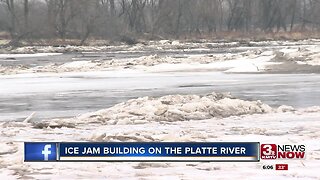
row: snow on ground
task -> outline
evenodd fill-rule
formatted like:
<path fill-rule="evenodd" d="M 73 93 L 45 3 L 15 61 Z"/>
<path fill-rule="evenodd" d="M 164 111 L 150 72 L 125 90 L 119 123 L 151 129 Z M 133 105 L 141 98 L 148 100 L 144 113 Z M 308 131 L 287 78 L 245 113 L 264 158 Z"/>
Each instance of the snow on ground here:
<path fill-rule="evenodd" d="M 64 64 L 59 67 L 67 69 L 69 68 L 70 69 L 82 68 L 84 67 L 93 68 L 97 65 L 96 64 L 90 61 L 72 61 L 74 62 L 69 62 Z"/>
<path fill-rule="evenodd" d="M 184 42 L 164 40 L 157 42 L 152 40 L 146 44 L 138 44 L 131 46 L 127 45 L 109 46 L 89 46 L 43 47 L 23 47 L 9 51 L 13 53 L 22 53 L 45 52 L 36 54 L 0 54 L 0 58 L 5 58 L 5 61 L 12 61 L 12 58 L 19 57 L 32 57 L 52 55 L 57 55 L 60 53 L 47 53 L 50 52 L 80 52 L 84 54 L 93 52 L 132 53 L 154 52 L 156 54 L 131 58 L 124 58 L 120 59 L 116 58 L 111 59 L 107 58 L 105 59 L 97 57 L 92 60 L 84 60 L 61 63 L 51 63 L 41 66 L 30 67 L 21 65 L 9 66 L 0 66 L 0 74 L 15 74 L 26 73 L 49 72 L 61 73 L 62 72 L 79 72 L 116 69 L 140 69 L 150 72 L 179 71 L 188 71 L 192 70 L 203 71 L 215 71 L 234 72 L 238 73 L 245 72 L 266 72 L 275 65 L 295 62 L 296 64 L 320 65 L 320 50 L 319 46 L 320 42 L 315 40 L 308 40 L 295 42 L 279 41 L 251 42 L 247 42 L 247 47 L 239 42 Z M 168 52 L 166 56 L 159 54 L 160 51 Z M 176 55 L 169 55 L 172 51 Z M 185 53 L 192 51 L 191 55 Z"/>
<path fill-rule="evenodd" d="M 0 58 L 12 58 L 27 57 L 36 57 L 51 56 L 56 55 L 60 55 L 63 53 L 37 53 L 33 54 L 0 54 Z"/>
<path fill-rule="evenodd" d="M 103 52 L 112 50 L 113 51 L 130 52 L 134 51 L 136 52 L 146 50 L 168 50 L 177 49 L 186 50 L 191 49 L 198 50 L 196 49 L 203 50 L 207 50 L 211 48 L 232 47 L 236 47 L 240 46 L 240 42 L 216 42 L 214 43 L 204 40 L 201 42 L 180 42 L 176 40 L 175 41 L 167 40 L 163 40 L 161 41 L 151 41 L 139 43 L 132 45 L 127 45 L 123 43 L 122 44 L 114 45 L 90 46 L 74 46 L 70 45 L 64 46 L 58 47 L 60 46 L 27 46 L 14 49 L 8 49 L 9 52 L 17 54 L 18 53 L 23 53 L 27 54 L 36 53 L 57 53 L 80 52 Z"/>
<path fill-rule="evenodd" d="M 291 48 L 281 49 L 280 52 L 284 53 L 280 55 L 283 58 L 288 61 L 293 61 L 299 64 L 305 64 L 309 65 L 316 66 L 320 65 L 320 50 L 319 46 L 314 45 L 314 46 L 301 47 L 297 48 Z"/>
<path fill-rule="evenodd" d="M 91 51 L 89 52 L 96 51 L 103 51 L 108 49 L 112 47 L 104 46 L 72 46 L 69 45 L 65 46 L 60 46 L 62 47 L 56 46 L 26 46 L 13 49 L 9 51 L 16 54 L 19 53 L 25 54 L 40 53 L 59 53 L 76 52 Z"/>
<path fill-rule="evenodd" d="M 150 72 L 178 71 L 183 70 L 183 71 L 194 70 L 223 70 L 227 72 L 263 72 L 268 65 L 279 64 L 278 62 L 268 62 L 275 57 L 272 51 L 268 51 L 258 54 L 254 51 L 244 51 L 246 52 L 230 54 L 232 53 L 215 54 L 193 55 L 179 57 L 167 56 L 160 56 L 156 55 L 144 56 L 136 58 L 131 58 L 107 60 L 97 59 L 90 61 L 83 61 L 85 60 L 68 62 L 61 64 L 52 63 L 44 66 L 29 67 L 23 66 L 17 66 L 13 67 L 9 66 L 0 66 L 0 74 L 16 74 L 27 73 L 50 72 L 60 73 L 65 72 L 81 72 L 103 70 L 126 69 L 137 69 Z"/>
<path fill-rule="evenodd" d="M 236 54 L 227 53 L 211 55 L 194 55 L 187 58 L 180 58 L 176 59 L 172 58 L 166 58 L 164 61 L 163 58 L 158 58 L 161 60 L 155 60 L 143 58 L 139 58 L 144 61 L 136 63 L 135 61 L 130 64 L 135 65 L 135 68 L 150 72 L 159 72 L 182 71 L 214 71 L 221 70 L 225 72 L 264 72 L 268 65 L 273 65 L 280 64 L 277 62 L 270 62 L 275 56 L 272 51 L 267 51 L 263 53 L 255 55 L 256 51 L 247 51 L 245 52 Z M 155 57 L 152 58 L 155 59 Z"/>
<path fill-rule="evenodd" d="M 97 46 L 93 45 L 89 46 L 74 46 L 70 45 L 64 46 L 27 46 L 14 49 L 6 49 L 6 51 L 13 53 L 21 53 L 25 54 L 38 53 L 56 53 L 79 52 L 103 52 L 112 50 L 123 51 L 121 52 L 130 51 L 137 51 L 150 50 L 148 51 L 157 50 L 166 50 L 179 49 L 185 51 L 192 49 L 201 51 L 202 50 L 209 50 L 215 48 L 230 48 L 247 46 L 248 47 L 278 46 L 297 46 L 313 44 L 319 45 L 320 41 L 316 39 L 312 39 L 295 41 L 243 41 L 241 42 L 237 41 L 233 42 L 219 41 L 215 41 L 213 42 L 209 40 L 201 39 L 200 40 L 190 41 L 167 40 L 153 41 L 146 41 L 142 42 L 132 45 L 127 45 L 123 43 L 116 45 L 103 45 Z"/>
<path fill-rule="evenodd" d="M 69 121 L 70 126 L 40 127 L 32 123 L 12 122 L 5 122 L 0 125 L 0 177 L 25 179 L 29 178 L 44 179 L 88 179 L 107 178 L 116 179 L 120 178 L 129 179 L 206 179 L 211 176 L 220 179 L 232 179 L 237 178 L 244 179 L 291 179 L 295 178 L 310 179 L 319 179 L 320 175 L 318 171 L 320 156 L 320 107 L 314 107 L 296 110 L 290 107 L 284 106 L 280 110 L 262 114 L 241 113 L 236 116 L 215 116 L 207 118 L 191 118 L 183 121 L 179 119 L 168 121 L 159 121 L 155 120 L 142 124 L 138 123 L 106 124 L 102 121 L 79 123 L 75 121 Z M 283 144 L 306 144 L 306 160 L 288 160 L 278 161 L 269 160 L 258 162 L 234 163 L 230 162 L 222 163 L 173 162 L 159 163 L 140 162 L 124 163 L 72 163 L 29 163 L 23 162 L 23 145 L 24 141 L 105 141 L 112 142 L 145 141 L 179 141 L 183 142 L 194 141 L 204 142 L 235 141 L 242 141 Z M 117 105 L 110 109 L 123 108 L 124 114 L 131 107 L 140 107 L 143 109 L 132 109 L 132 116 L 150 118 L 145 112 L 150 110 L 155 113 L 153 103 L 158 104 L 160 99 L 167 105 L 182 105 L 185 100 L 187 107 L 189 100 L 202 98 L 191 95 L 189 96 L 166 96 L 155 100 L 137 99 Z M 277 163 L 289 163 L 289 171 L 262 170 L 262 165 L 273 165 Z M 213 102 L 228 99 L 225 103 L 229 107 L 229 98 L 222 98 L 226 95 L 216 94 L 203 97 L 212 97 Z M 255 102 L 247 102 L 234 99 L 234 100 L 251 106 L 238 109 L 250 109 L 249 107 L 257 107 Z M 191 107 L 199 107 L 195 101 Z M 202 117 L 201 114 L 195 113 L 198 117 Z M 121 112 L 118 112 L 118 117 L 122 116 Z"/>

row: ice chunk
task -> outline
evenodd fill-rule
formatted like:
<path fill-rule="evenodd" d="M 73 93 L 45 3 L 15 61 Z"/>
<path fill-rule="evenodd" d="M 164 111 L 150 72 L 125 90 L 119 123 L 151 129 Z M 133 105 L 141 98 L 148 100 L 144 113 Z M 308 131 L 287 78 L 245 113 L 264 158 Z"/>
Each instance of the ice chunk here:
<path fill-rule="evenodd" d="M 274 111 L 271 107 L 259 101 L 247 101 L 234 98 L 228 93 L 216 93 L 212 93 L 204 96 L 194 95 L 169 95 L 157 98 L 147 97 L 132 99 L 114 106 L 110 108 L 97 111 L 97 112 L 88 113 L 71 119 L 60 119 L 57 124 L 52 125 L 52 120 L 49 124 L 43 126 L 50 127 L 50 123 L 52 127 L 70 127 L 70 123 L 80 124 L 83 123 L 95 123 L 124 125 L 129 124 L 144 124 L 150 122 L 170 122 L 209 119 L 213 117 L 218 118 L 223 118 L 231 116 L 237 116 L 246 114 L 265 113 Z"/>

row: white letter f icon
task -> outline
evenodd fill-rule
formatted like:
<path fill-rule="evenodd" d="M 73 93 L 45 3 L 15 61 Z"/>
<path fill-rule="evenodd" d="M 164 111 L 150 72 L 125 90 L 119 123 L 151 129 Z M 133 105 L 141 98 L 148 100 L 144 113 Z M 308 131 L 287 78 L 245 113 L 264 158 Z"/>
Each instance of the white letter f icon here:
<path fill-rule="evenodd" d="M 47 144 L 46 146 L 45 144 L 43 151 L 42 149 L 42 153 L 44 156 L 44 160 L 47 161 L 48 161 L 48 155 L 52 153 L 51 152 L 49 149 L 51 148 L 51 144 Z"/>

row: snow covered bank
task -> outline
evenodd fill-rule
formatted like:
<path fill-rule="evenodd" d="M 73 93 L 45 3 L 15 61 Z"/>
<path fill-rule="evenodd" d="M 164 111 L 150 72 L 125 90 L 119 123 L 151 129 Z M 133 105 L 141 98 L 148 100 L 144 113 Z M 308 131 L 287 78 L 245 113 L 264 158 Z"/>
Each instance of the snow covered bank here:
<path fill-rule="evenodd" d="M 268 70 L 268 66 L 273 65 L 282 64 L 278 62 L 269 62 L 275 57 L 272 52 L 273 51 L 268 51 L 267 53 L 256 55 L 254 51 L 247 51 L 240 54 L 233 54 L 227 53 L 201 57 L 194 57 L 188 58 L 190 59 L 186 61 L 176 62 L 172 63 L 168 62 L 159 63 L 151 66 L 137 66 L 136 68 L 144 70 L 150 72 L 163 72 L 186 71 L 221 71 L 231 73 L 241 73 L 252 72 L 256 73 L 260 72 L 264 72 Z"/>
<path fill-rule="evenodd" d="M 145 41 L 132 45 L 127 45 L 124 43 L 120 43 L 112 45 L 107 45 L 94 46 L 96 45 L 88 46 L 75 46 L 71 45 L 59 46 L 29 46 L 21 47 L 14 49 L 8 48 L 3 50 L 4 52 L 15 53 L 29 54 L 34 53 L 57 53 L 80 52 L 94 52 L 117 51 L 143 51 L 166 50 L 179 49 L 185 51 L 192 50 L 206 50 L 222 48 L 227 48 L 248 47 L 254 47 L 277 46 L 296 46 L 314 44 L 319 45 L 320 41 L 316 39 L 311 39 L 295 41 L 253 41 L 247 40 L 230 42 L 226 41 L 215 41 L 211 40 L 201 39 L 194 41 L 165 40 L 155 41 Z"/>
<path fill-rule="evenodd" d="M 37 53 L 33 54 L 0 54 L 0 58 L 13 58 L 28 57 L 38 57 L 51 56 L 56 55 L 60 55 L 63 53 Z"/>
<path fill-rule="evenodd" d="M 239 53 L 208 54 L 200 55 L 187 55 L 179 57 L 171 56 L 161 56 L 157 55 L 143 56 L 135 58 L 130 58 L 106 60 L 102 59 L 86 60 L 75 61 L 63 63 L 52 63 L 42 66 L 29 67 L 27 66 L 0 66 L 0 74 L 11 74 L 32 73 L 55 72 L 53 73 L 72 72 L 83 72 L 104 70 L 125 69 L 136 69 L 151 72 L 181 71 L 197 71 L 205 70 L 218 71 L 222 70 L 228 72 L 261 72 L 265 71 L 268 65 L 280 64 L 276 62 L 268 62 L 275 57 L 272 51 L 257 54 L 252 50 Z"/>
<path fill-rule="evenodd" d="M 299 64 L 305 64 L 315 66 L 319 66 L 320 64 L 320 49 L 318 45 L 314 45 L 314 46 L 303 47 L 291 48 L 282 49 L 279 51 L 283 54 L 278 54 L 278 59 L 287 61 L 291 61 L 295 62 Z"/>
<path fill-rule="evenodd" d="M 0 54 L 0 58 L 4 61 L 14 61 L 14 57 L 35 57 L 53 55 L 66 52 L 79 52 L 83 55 L 68 61 L 50 62 L 50 58 L 47 59 L 48 63 L 39 65 L 33 64 L 32 66 L 16 64 L 9 66 L 0 65 L 0 74 L 40 73 L 45 72 L 53 72 L 57 73 L 66 72 L 78 72 L 117 69 L 138 69 L 150 72 L 181 71 L 221 71 L 234 73 L 259 72 L 284 72 L 289 63 L 293 67 L 288 71 L 293 71 L 294 69 L 305 68 L 304 72 L 308 72 L 308 67 L 301 67 L 298 65 L 320 65 L 320 47 L 319 49 L 320 41 L 316 40 L 306 40 L 294 42 L 284 41 L 246 42 L 210 42 L 205 40 L 197 42 L 184 42 L 164 40 L 160 41 L 150 41 L 143 44 L 130 45 L 104 46 L 75 46 L 53 47 L 49 46 L 45 47 L 40 46 L 30 47 L 22 47 L 9 51 L 12 53 L 21 53 L 19 54 Z M 284 65 L 273 71 L 270 69 L 280 65 Z M 123 54 L 117 58 L 115 54 Z M 92 56 L 95 53 L 100 53 L 100 55 Z M 309 71 L 315 72 L 318 69 L 313 69 Z M 25 53 L 37 53 L 35 54 L 23 54 Z M 155 53 L 150 56 L 150 52 Z M 130 56 L 132 52 L 135 56 Z M 128 53 L 128 57 L 124 56 Z"/>
<path fill-rule="evenodd" d="M 264 72 L 283 72 L 288 69 L 288 71 L 299 70 L 300 65 L 320 65 L 320 50 L 318 41 L 307 40 L 296 42 L 251 42 L 246 45 L 239 42 L 227 43 L 211 43 L 207 42 L 199 43 L 193 43 L 172 41 L 149 42 L 149 45 L 139 44 L 133 46 L 123 45 L 116 46 L 82 47 L 75 47 L 71 46 L 63 47 L 45 47 L 39 52 L 61 52 L 52 50 L 56 48 L 72 52 L 75 49 L 83 55 L 68 61 L 61 62 L 50 62 L 50 57 L 47 64 L 29 66 L 16 64 L 12 66 L 0 66 L 0 74 L 42 73 L 47 72 L 61 73 L 62 72 L 76 72 L 99 71 L 121 69 L 137 69 L 149 72 L 188 71 L 220 71 L 232 73 L 245 73 L 249 72 L 253 73 Z M 0 57 L 7 58 L 5 61 L 10 61 L 15 57 L 35 57 L 45 55 L 57 55 L 55 54 L 47 54 L 24 54 L 0 55 Z M 28 52 L 29 47 L 25 47 L 16 49 L 19 53 Z M 122 56 L 115 58 L 115 54 L 124 54 L 129 53 L 128 57 Z M 97 56 L 90 55 L 98 52 L 103 53 Z M 308 67 L 304 67 L 304 72 L 308 72 Z M 155 53 L 152 55 L 145 55 L 151 52 Z M 130 56 L 130 53 L 135 53 L 135 56 Z M 288 64 L 293 67 L 290 69 Z M 312 72 L 318 71 L 313 69 Z"/>

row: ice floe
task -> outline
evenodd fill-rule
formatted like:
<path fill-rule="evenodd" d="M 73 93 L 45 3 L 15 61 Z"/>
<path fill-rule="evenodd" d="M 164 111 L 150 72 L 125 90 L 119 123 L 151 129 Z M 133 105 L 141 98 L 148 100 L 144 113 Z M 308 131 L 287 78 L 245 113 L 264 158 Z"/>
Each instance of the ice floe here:
<path fill-rule="evenodd" d="M 21 65 L 13 66 L 0 66 L 0 73 L 4 74 L 39 73 L 50 72 L 60 73 L 65 72 L 81 72 L 118 69 L 136 69 L 151 72 L 182 71 L 181 70 L 187 71 L 212 70 L 223 70 L 227 72 L 261 72 L 265 70 L 267 65 L 278 64 L 278 62 L 268 62 L 274 58 L 274 54 L 266 55 L 255 54 L 251 50 L 240 54 L 228 54 L 230 53 L 212 55 L 208 54 L 200 55 L 192 55 L 180 57 L 152 55 L 134 58 L 116 59 L 109 60 L 97 59 L 90 61 L 86 60 L 67 62 L 62 64 L 52 63 L 42 66 L 29 67 Z"/>
<path fill-rule="evenodd" d="M 117 69 L 139 69 L 152 72 L 177 71 L 222 71 L 234 73 L 252 72 L 254 73 L 261 72 L 265 72 L 277 65 L 294 62 L 298 65 L 306 64 L 315 66 L 320 64 L 320 50 L 318 47 L 320 42 L 313 40 L 293 42 L 268 41 L 264 42 L 249 42 L 248 46 L 245 46 L 239 42 L 199 42 L 197 43 L 163 40 L 158 42 L 152 40 L 146 44 L 141 43 L 131 46 L 127 45 L 107 46 L 77 46 L 55 47 L 23 47 L 10 51 L 13 53 L 22 53 L 43 52 L 36 54 L 2 54 L 0 57 L 7 58 L 6 62 L 12 60 L 9 58 L 20 57 L 32 57 L 53 55 L 57 55 L 63 51 L 70 52 L 79 52 L 83 54 L 102 52 L 105 53 L 142 53 L 141 57 L 115 58 L 101 58 L 97 57 L 92 60 L 83 60 L 61 63 L 49 63 L 41 66 L 29 67 L 24 65 L 6 66 L 0 66 L 0 74 L 11 74 L 30 73 L 53 72 L 57 73 L 66 72 L 78 72 Z M 143 52 L 154 52 L 154 55 L 143 55 Z M 163 51 L 168 54 L 163 55 Z M 185 54 L 191 51 L 191 54 Z M 185 55 L 176 55 L 181 53 Z M 174 56 L 170 52 L 175 54 Z"/>
<path fill-rule="evenodd" d="M 285 48 L 278 51 L 284 53 L 280 55 L 280 59 L 281 58 L 287 61 L 295 62 L 299 64 L 304 64 L 314 66 L 319 66 L 320 64 L 320 49 L 318 45 L 310 45 L 310 46 L 294 48 Z"/>
<path fill-rule="evenodd" d="M 109 108 L 90 113 L 83 114 L 77 117 L 64 119 L 54 119 L 47 122 L 34 122 L 34 127 L 38 128 L 53 127 L 71 127 L 78 124 L 92 123 L 109 124 L 113 125 L 118 124 L 118 125 L 135 124 L 145 124 L 151 122 L 172 122 L 179 121 L 200 120 L 212 118 L 223 118 L 231 116 L 236 116 L 248 114 L 263 113 L 273 112 L 271 107 L 259 101 L 246 101 L 234 98 L 228 93 L 212 93 L 204 96 L 194 95 L 169 95 L 157 98 L 147 97 L 132 99 Z"/>

